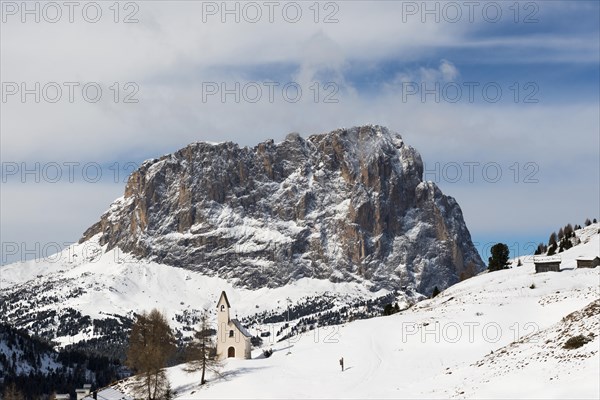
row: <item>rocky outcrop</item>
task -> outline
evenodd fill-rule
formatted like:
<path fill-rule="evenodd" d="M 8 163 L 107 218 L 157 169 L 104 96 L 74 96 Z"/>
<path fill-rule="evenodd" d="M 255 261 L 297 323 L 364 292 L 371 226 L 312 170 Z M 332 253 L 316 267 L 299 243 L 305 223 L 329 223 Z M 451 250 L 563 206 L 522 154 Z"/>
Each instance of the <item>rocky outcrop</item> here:
<path fill-rule="evenodd" d="M 427 296 L 436 285 L 441 289 L 481 271 L 484 266 L 472 243 L 459 206 L 453 198 L 443 195 L 434 183 L 422 181 L 423 164 L 417 151 L 404 143 L 400 136 L 380 126 L 362 126 L 303 138 L 297 134 L 289 134 L 281 144 L 270 140 L 249 149 L 230 142 L 219 144 L 194 143 L 172 154 L 146 162 L 130 176 L 123 197 L 115 201 L 99 221 L 85 232 L 81 242 L 100 234 L 100 242 L 109 249 L 117 247 L 138 257 L 228 278 L 245 287 L 279 286 L 302 277 L 326 278 L 335 281 L 369 281 L 376 288 L 398 289 L 409 285 Z"/>

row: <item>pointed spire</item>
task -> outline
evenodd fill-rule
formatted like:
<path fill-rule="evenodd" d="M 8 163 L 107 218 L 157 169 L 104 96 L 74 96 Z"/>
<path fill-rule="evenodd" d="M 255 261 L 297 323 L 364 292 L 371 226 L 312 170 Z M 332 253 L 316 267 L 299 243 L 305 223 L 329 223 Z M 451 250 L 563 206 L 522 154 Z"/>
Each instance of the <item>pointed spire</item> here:
<path fill-rule="evenodd" d="M 218 302 L 217 303 L 217 308 L 220 303 L 221 305 L 222 300 L 224 299 L 226 304 L 228 308 L 232 308 L 231 307 L 226 294 L 225 291 L 222 291 L 221 295 Z"/>

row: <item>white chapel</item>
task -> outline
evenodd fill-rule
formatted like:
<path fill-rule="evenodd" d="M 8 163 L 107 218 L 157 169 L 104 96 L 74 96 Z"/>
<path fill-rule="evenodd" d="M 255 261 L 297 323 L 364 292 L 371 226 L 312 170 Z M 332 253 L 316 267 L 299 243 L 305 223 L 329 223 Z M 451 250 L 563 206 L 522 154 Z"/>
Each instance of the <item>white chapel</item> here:
<path fill-rule="evenodd" d="M 217 332 L 217 356 L 219 360 L 230 358 L 236 358 L 251 359 L 251 335 L 241 324 L 237 319 L 231 319 L 229 314 L 231 306 L 224 290 L 217 303 L 217 319 L 218 323 Z"/>

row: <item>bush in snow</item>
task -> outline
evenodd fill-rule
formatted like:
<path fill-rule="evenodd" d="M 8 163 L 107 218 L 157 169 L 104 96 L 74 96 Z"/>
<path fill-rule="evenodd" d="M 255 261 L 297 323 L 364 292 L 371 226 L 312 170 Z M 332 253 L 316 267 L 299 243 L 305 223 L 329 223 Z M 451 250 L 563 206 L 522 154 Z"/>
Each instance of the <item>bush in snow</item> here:
<path fill-rule="evenodd" d="M 563 348 L 568 349 L 573 349 L 581 347 L 591 340 L 590 339 L 582 335 L 577 335 L 567 340 L 563 346 Z"/>
<path fill-rule="evenodd" d="M 263 354 L 265 358 L 269 358 L 272 355 L 273 351 L 272 349 L 267 349 L 263 351 Z"/>

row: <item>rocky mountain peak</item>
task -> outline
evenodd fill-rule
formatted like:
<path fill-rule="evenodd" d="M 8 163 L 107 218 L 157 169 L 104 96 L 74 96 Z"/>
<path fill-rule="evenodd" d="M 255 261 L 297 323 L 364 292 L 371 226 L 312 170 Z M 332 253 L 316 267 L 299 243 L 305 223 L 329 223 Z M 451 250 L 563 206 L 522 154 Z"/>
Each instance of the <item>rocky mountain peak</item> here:
<path fill-rule="evenodd" d="M 247 287 L 280 286 L 305 276 L 336 281 L 362 281 L 374 288 L 391 288 L 413 287 L 422 293 L 429 295 L 434 286 L 442 288 L 480 271 L 484 266 L 472 243 L 459 206 L 453 198 L 443 195 L 434 183 L 422 181 L 423 165 L 419 152 L 404 143 L 400 135 L 377 124 L 338 130 L 305 138 L 292 132 L 279 144 L 270 139 L 251 148 L 229 142 L 217 144 L 194 143 L 174 153 L 146 162 L 129 177 L 123 197 L 115 201 L 101 219 L 84 233 L 81 242 L 100 234 L 100 243 L 111 249 L 116 247 L 137 257 L 227 278 Z"/>

